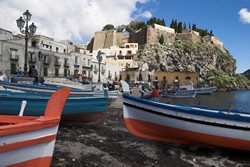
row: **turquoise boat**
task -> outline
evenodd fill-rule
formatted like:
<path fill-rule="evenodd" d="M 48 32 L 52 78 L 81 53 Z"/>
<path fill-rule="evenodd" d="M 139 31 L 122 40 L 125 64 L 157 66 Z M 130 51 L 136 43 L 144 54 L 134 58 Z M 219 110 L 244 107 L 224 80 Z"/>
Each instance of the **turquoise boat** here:
<path fill-rule="evenodd" d="M 107 92 L 105 96 L 77 96 L 71 95 L 68 99 L 63 110 L 62 117 L 61 119 L 63 122 L 78 123 L 93 125 L 102 123 L 106 117 L 106 112 L 108 109 L 108 103 Z M 21 106 L 23 100 L 27 101 L 26 107 L 25 107 L 23 115 L 28 116 L 40 116 L 44 115 L 45 108 L 51 94 L 47 93 L 29 92 L 14 92 L 3 90 L 0 93 L 0 114 L 5 115 L 18 115 L 20 110 Z"/>

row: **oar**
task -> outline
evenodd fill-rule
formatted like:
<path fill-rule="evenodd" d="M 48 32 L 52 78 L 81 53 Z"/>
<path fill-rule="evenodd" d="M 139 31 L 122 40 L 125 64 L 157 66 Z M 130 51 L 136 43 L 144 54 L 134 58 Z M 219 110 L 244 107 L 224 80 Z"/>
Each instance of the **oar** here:
<path fill-rule="evenodd" d="M 19 116 L 23 116 L 24 110 L 26 106 L 27 102 L 28 101 L 23 100 L 22 103 L 21 108 L 19 114 Z"/>

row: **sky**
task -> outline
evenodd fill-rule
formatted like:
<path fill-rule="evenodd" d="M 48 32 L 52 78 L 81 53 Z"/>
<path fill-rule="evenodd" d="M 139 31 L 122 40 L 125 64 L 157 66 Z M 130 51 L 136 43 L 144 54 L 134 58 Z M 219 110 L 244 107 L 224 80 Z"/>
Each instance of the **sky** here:
<path fill-rule="evenodd" d="M 77 44 L 83 44 L 90 41 L 96 31 L 100 31 L 106 24 L 112 24 L 116 26 L 124 24 L 125 26 L 134 20 L 145 21 L 153 17 L 164 19 L 167 27 L 174 18 L 179 22 L 184 22 L 187 24 L 196 24 L 197 28 L 206 29 L 213 32 L 214 36 L 223 41 L 224 46 L 233 56 L 236 59 L 237 73 L 242 73 L 250 68 L 250 0 L 52 0 L 0 0 L 0 28 L 11 31 L 15 34 L 21 33 L 16 25 L 16 20 L 28 9 L 32 15 L 30 25 L 33 21 L 37 28 L 36 34 L 48 36 L 53 38 L 57 41 L 68 39 Z"/>

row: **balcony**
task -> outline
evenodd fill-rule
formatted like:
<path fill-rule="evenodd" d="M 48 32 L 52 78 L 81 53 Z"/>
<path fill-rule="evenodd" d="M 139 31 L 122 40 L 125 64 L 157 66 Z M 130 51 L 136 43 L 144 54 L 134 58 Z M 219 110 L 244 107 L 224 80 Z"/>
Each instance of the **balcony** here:
<path fill-rule="evenodd" d="M 31 64 L 37 63 L 36 62 L 36 57 L 29 57 L 28 61 L 30 65 Z"/>
<path fill-rule="evenodd" d="M 76 63 L 77 64 L 74 64 L 75 69 L 76 68 L 79 68 L 80 66 L 80 65 Z"/>
<path fill-rule="evenodd" d="M 87 65 L 82 65 L 82 68 L 85 69 L 91 69 L 91 66 Z"/>
<path fill-rule="evenodd" d="M 43 64 L 45 65 L 49 65 L 50 63 L 49 59 L 47 59 L 49 58 L 45 59 Z"/>
<path fill-rule="evenodd" d="M 57 59 L 54 63 L 55 66 L 60 67 L 61 65 L 61 61 L 60 63 Z"/>
<path fill-rule="evenodd" d="M 19 59 L 19 55 L 14 55 L 10 54 L 10 60 L 14 61 L 18 61 Z"/>
<path fill-rule="evenodd" d="M 68 62 L 64 62 L 64 67 L 68 68 L 70 65 Z"/>

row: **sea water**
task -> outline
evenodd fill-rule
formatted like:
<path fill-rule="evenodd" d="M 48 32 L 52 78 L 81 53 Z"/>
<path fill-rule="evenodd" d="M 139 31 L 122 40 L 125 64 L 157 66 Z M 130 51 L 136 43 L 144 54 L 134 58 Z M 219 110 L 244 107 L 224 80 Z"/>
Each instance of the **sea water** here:
<path fill-rule="evenodd" d="M 231 110 L 237 110 L 241 112 L 246 112 L 250 113 L 250 91 L 232 91 L 230 92 L 215 92 L 210 95 L 198 95 L 197 94 L 195 98 L 169 98 L 161 97 L 160 96 L 159 101 L 167 103 L 176 104 L 185 104 L 190 105 L 203 106 L 211 108 L 221 108 Z"/>

